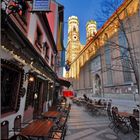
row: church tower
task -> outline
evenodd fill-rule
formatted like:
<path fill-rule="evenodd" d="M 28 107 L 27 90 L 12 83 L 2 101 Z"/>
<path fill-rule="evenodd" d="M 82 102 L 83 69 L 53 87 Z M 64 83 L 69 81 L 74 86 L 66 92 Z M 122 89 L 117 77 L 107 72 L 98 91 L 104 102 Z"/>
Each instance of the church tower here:
<path fill-rule="evenodd" d="M 97 31 L 97 26 L 96 21 L 92 20 L 91 20 L 87 22 L 86 27 L 86 42 L 88 42 L 92 37 L 93 39 L 94 34 L 95 35 Z"/>
<path fill-rule="evenodd" d="M 70 18 L 69 16 L 68 23 L 68 42 L 71 41 L 79 41 L 80 37 L 79 39 L 79 21 L 77 17 L 75 16 L 71 16 Z"/>
<path fill-rule="evenodd" d="M 68 38 L 67 45 L 67 49 L 66 53 L 67 51 L 66 58 L 67 56 L 66 60 L 70 63 L 73 61 L 78 54 L 82 48 L 82 46 L 80 42 L 80 38 L 79 27 L 79 22 L 78 17 L 74 16 L 70 16 L 72 17 L 69 17 L 68 22 Z"/>

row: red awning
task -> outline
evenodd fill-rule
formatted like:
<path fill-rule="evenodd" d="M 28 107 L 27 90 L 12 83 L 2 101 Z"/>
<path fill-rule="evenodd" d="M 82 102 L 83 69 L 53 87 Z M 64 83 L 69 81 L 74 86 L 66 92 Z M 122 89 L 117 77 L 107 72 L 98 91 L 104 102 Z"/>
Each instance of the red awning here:
<path fill-rule="evenodd" d="M 71 97 L 74 96 L 73 91 L 70 91 L 66 90 L 68 91 L 63 91 L 63 96 L 67 97 Z"/>

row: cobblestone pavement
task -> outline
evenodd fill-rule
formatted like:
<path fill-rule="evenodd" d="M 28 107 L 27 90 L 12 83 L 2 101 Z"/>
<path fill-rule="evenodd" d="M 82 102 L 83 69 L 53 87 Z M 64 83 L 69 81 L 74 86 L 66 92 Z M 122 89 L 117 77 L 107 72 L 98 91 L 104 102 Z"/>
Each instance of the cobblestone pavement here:
<path fill-rule="evenodd" d="M 89 112 L 82 106 L 77 106 L 76 104 L 72 104 L 71 112 L 70 113 L 70 117 L 68 120 L 68 129 L 67 134 L 65 138 L 65 140 L 135 140 L 136 137 L 131 130 L 128 134 L 124 134 L 121 132 L 118 133 L 118 135 L 111 129 L 108 127 L 109 121 L 107 116 L 104 112 L 104 114 L 96 114 Z"/>

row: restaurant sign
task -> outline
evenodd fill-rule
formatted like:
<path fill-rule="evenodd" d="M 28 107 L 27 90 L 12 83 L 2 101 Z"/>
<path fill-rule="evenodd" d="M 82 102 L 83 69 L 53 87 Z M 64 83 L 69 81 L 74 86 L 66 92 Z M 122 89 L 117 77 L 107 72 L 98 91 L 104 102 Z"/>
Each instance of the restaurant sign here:
<path fill-rule="evenodd" d="M 37 12 L 42 11 L 47 11 L 45 12 L 50 11 L 50 1 L 52 0 L 33 0 L 33 9 L 31 10 L 35 11 L 39 11 Z"/>

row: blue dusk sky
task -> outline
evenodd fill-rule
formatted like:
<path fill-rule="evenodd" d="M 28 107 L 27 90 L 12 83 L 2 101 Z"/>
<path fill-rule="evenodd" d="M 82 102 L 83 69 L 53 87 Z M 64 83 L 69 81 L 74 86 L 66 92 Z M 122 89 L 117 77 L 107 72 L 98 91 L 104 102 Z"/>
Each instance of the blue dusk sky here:
<path fill-rule="evenodd" d="M 68 26 L 67 21 L 68 23 L 68 17 L 69 17 L 73 15 L 78 17 L 79 21 L 80 38 L 81 43 L 84 44 L 85 44 L 86 40 L 86 23 L 90 20 L 96 20 L 98 18 L 97 15 L 99 8 L 100 10 L 101 2 L 105 0 L 95 0 L 97 1 L 93 0 L 58 0 L 56 1 L 64 6 L 64 46 L 66 49 L 67 42 L 67 38 Z"/>
<path fill-rule="evenodd" d="M 95 20 L 97 23 L 98 28 L 100 28 L 101 24 L 104 24 L 98 19 L 102 18 L 100 17 L 100 13 L 101 9 L 100 11 L 102 4 L 102 2 L 106 0 L 55 0 L 59 3 L 64 6 L 64 46 L 66 49 L 67 41 L 68 26 L 67 21 L 68 23 L 68 17 L 72 16 L 73 15 L 78 17 L 79 21 L 80 38 L 80 42 L 83 44 L 87 43 L 86 42 L 86 23 L 90 20 Z M 99 20 L 100 22 L 100 26 L 99 25 Z"/>
<path fill-rule="evenodd" d="M 68 26 L 67 21 L 68 23 L 68 17 L 72 16 L 73 15 L 78 17 L 79 21 L 80 38 L 81 43 L 84 44 L 85 44 L 86 40 L 86 23 L 90 20 L 96 20 L 97 18 L 96 14 L 97 14 L 99 8 L 100 10 L 101 2 L 105 0 L 95 0 L 97 1 L 93 0 L 58 0 L 56 1 L 64 6 L 64 46 L 66 49 L 67 41 Z"/>

